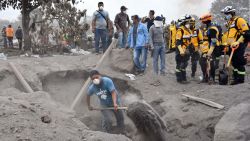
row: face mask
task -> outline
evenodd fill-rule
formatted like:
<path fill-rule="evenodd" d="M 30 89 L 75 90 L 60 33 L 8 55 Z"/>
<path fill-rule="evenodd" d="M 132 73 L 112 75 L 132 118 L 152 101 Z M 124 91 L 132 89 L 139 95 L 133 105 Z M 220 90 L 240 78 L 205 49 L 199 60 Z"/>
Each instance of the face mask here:
<path fill-rule="evenodd" d="M 190 24 L 186 24 L 185 27 L 189 29 L 190 28 Z"/>
<path fill-rule="evenodd" d="M 127 11 L 123 11 L 124 14 L 127 14 Z"/>
<path fill-rule="evenodd" d="M 230 20 L 232 17 L 232 15 L 230 14 L 225 16 L 225 20 Z"/>
<path fill-rule="evenodd" d="M 155 28 L 156 27 L 162 27 L 163 26 L 163 22 L 161 21 L 154 21 Z"/>
<path fill-rule="evenodd" d="M 100 84 L 100 79 L 97 79 L 97 78 L 93 80 L 93 84 L 98 85 Z"/>
<path fill-rule="evenodd" d="M 101 6 L 100 5 L 99 10 L 103 10 L 104 8 L 105 7 Z"/>

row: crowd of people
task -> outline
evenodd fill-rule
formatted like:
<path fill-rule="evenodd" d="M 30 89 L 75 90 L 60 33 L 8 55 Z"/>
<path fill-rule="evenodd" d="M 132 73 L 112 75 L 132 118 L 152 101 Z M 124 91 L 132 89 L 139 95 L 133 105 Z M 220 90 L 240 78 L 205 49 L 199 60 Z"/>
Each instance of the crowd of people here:
<path fill-rule="evenodd" d="M 202 82 L 211 84 L 215 83 L 215 73 L 219 66 L 220 55 L 229 54 L 235 49 L 232 59 L 232 64 L 234 68 L 233 75 L 234 81 L 230 84 L 235 84 L 244 83 L 246 59 L 244 56 L 245 50 L 247 46 L 247 42 L 249 33 L 249 27 L 246 20 L 236 15 L 236 10 L 231 6 L 227 6 L 222 11 L 225 15 L 225 24 L 227 31 L 223 34 L 222 26 L 213 21 L 213 18 L 211 14 L 206 14 L 200 17 L 200 21 L 203 25 L 200 27 L 194 27 L 198 21 L 188 14 L 180 18 L 176 21 L 172 21 L 169 28 L 170 30 L 169 51 L 176 51 L 176 74 L 177 82 L 184 84 L 188 83 L 186 73 L 187 64 L 191 57 L 191 77 L 195 77 L 198 63 L 199 62 L 203 75 L 201 81 Z M 166 19 L 161 16 L 155 16 L 155 10 L 149 10 L 149 16 L 141 18 L 137 15 L 131 16 L 132 22 L 130 22 L 130 18 L 127 13 L 127 7 L 121 5 L 120 12 L 115 16 L 114 24 L 117 30 L 118 37 L 118 48 L 133 48 L 133 60 L 136 67 L 136 74 L 144 74 L 146 69 L 148 52 L 150 50 L 152 51 L 154 75 L 165 75 L 166 69 L 165 65 L 166 39 L 164 36 L 163 22 L 164 23 Z M 98 9 L 93 13 L 92 30 L 95 35 L 95 44 L 96 54 L 99 54 L 99 42 L 101 39 L 104 52 L 111 42 L 112 36 L 114 29 L 108 13 L 104 8 L 104 2 L 98 2 Z M 155 85 L 159 84 L 158 79 Z M 158 66 L 160 58 L 160 67 Z"/>
<path fill-rule="evenodd" d="M 23 34 L 22 28 L 19 25 L 18 28 L 15 33 L 14 30 L 14 29 L 11 24 L 7 26 L 3 26 L 1 33 L 2 33 L 3 43 L 4 48 L 14 48 L 13 42 L 14 36 L 14 34 L 17 40 L 18 40 L 18 44 L 19 50 L 22 50 Z"/>
<path fill-rule="evenodd" d="M 244 83 L 246 71 L 245 67 L 246 63 L 245 52 L 246 47 L 250 45 L 250 31 L 249 26 L 245 19 L 236 15 L 236 10 L 231 6 L 227 6 L 220 11 L 225 15 L 225 20 L 226 32 L 222 33 L 222 27 L 214 22 L 212 14 L 205 14 L 199 18 L 203 26 L 199 27 L 195 26 L 198 21 L 188 14 L 180 18 L 176 21 L 172 21 L 170 27 L 169 52 L 175 52 L 176 70 L 176 79 L 178 83 L 184 84 L 188 83 L 186 69 L 191 57 L 191 77 L 195 77 L 198 63 L 198 61 L 203 75 L 201 81 L 202 83 L 215 84 L 215 72 L 219 67 L 220 55 L 232 55 L 233 77 L 233 81 L 230 85 L 234 85 Z M 148 51 L 152 50 L 153 64 L 153 71 L 156 76 L 165 76 L 166 70 L 165 62 L 166 48 L 163 25 L 166 19 L 161 16 L 154 16 L 155 11 L 150 9 L 148 17 L 141 18 L 137 15 L 131 16 L 132 24 L 127 13 L 127 8 L 124 6 L 120 7 L 121 12 L 117 14 L 114 21 L 114 25 L 116 26 L 118 37 L 118 48 L 131 48 L 133 51 L 133 61 L 136 68 L 136 75 L 144 74 L 147 67 L 147 61 Z M 102 110 L 103 118 L 103 122 L 102 126 L 104 131 L 109 132 L 112 124 L 110 114 L 107 112 L 114 112 L 117 122 L 118 127 L 124 128 L 124 119 L 122 114 L 118 108 L 120 105 L 120 97 L 111 79 L 106 77 L 102 77 L 98 71 L 94 70 L 90 73 L 90 76 L 92 83 L 89 87 L 87 99 L 88 106 L 90 110 L 94 110 L 90 103 L 90 97 L 94 94 L 98 96 L 103 107 L 112 107 L 115 109 L 108 111 Z M 112 24 L 108 12 L 104 10 L 104 2 L 98 2 L 98 10 L 93 13 L 92 30 L 95 35 L 95 48 L 96 54 L 99 54 L 99 42 L 102 41 L 103 53 L 107 49 L 108 45 L 107 41 L 110 41 L 112 36 L 110 32 Z M 153 85 L 159 85 L 160 81 L 157 80 Z M 160 67 L 158 66 L 159 62 L 160 57 Z M 112 27 L 112 32 L 115 32 Z"/>

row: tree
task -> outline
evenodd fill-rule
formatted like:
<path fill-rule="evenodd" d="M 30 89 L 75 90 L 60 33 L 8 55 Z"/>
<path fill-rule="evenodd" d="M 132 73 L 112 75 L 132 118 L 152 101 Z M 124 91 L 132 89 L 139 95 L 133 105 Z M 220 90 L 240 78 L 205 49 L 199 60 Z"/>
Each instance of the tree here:
<path fill-rule="evenodd" d="M 43 50 L 46 52 L 46 47 L 51 46 L 55 46 L 60 47 L 62 41 L 65 41 L 74 46 L 77 44 L 79 45 L 82 40 L 83 35 L 84 35 L 89 28 L 89 24 L 87 24 L 86 17 L 86 9 L 82 10 L 79 10 L 75 8 L 76 7 L 66 0 L 62 0 L 60 1 L 62 2 L 58 3 L 49 2 L 41 6 L 32 12 L 30 16 L 32 25 L 31 27 L 30 34 L 32 34 L 31 40 L 32 44 L 32 50 L 36 52 L 39 52 Z M 79 0 L 78 2 L 75 4 L 78 4 Z"/>
<path fill-rule="evenodd" d="M 227 6 L 232 6 L 236 9 L 236 13 L 237 15 L 242 17 L 249 22 L 249 0 L 219 0 L 215 0 L 212 4 L 210 11 L 213 16 L 215 21 L 221 25 L 223 25 L 225 22 L 224 18 L 225 16 L 222 12 L 221 14 L 221 10 Z"/>
<path fill-rule="evenodd" d="M 13 9 L 16 9 L 21 10 L 22 18 L 22 24 L 24 36 L 24 48 L 26 49 L 30 49 L 31 47 L 31 42 L 29 33 L 30 17 L 30 13 L 35 9 L 42 5 L 51 1 L 51 0 L 6 0 L 1 0 L 0 3 L 0 10 L 5 10 L 6 8 L 13 7 Z M 59 4 L 60 0 L 52 0 L 54 2 Z M 75 0 L 69 0 L 67 1 L 72 1 L 73 5 L 75 2 Z"/>

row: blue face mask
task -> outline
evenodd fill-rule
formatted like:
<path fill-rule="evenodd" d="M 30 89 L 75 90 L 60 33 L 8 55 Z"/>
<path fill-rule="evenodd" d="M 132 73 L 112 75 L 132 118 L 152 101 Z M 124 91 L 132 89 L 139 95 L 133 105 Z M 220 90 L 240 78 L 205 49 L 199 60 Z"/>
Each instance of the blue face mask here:
<path fill-rule="evenodd" d="M 232 15 L 230 14 L 225 16 L 225 20 L 230 20 L 232 17 Z"/>

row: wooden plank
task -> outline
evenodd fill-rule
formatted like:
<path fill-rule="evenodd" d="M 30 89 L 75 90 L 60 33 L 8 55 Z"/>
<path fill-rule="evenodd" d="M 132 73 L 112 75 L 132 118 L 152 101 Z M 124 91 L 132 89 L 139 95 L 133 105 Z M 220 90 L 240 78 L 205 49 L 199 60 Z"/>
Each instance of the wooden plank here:
<path fill-rule="evenodd" d="M 91 80 L 89 77 L 86 82 L 84 84 L 80 91 L 77 95 L 72 104 L 71 105 L 71 110 L 75 110 L 74 109 L 80 99 L 84 98 L 86 97 L 82 97 L 87 95 L 84 95 L 87 90 L 88 87 L 91 81 Z M 101 65 L 103 61 L 106 57 L 111 52 L 112 48 L 113 48 L 117 45 L 118 39 L 113 39 L 112 43 L 111 44 L 101 58 L 98 62 L 95 68 L 93 69 L 98 70 Z"/>
<path fill-rule="evenodd" d="M 22 75 L 15 66 L 14 63 L 10 62 L 8 62 L 8 63 L 12 69 L 14 73 L 20 82 L 28 93 L 30 93 L 34 92 L 30 86 L 26 81 Z"/>
<path fill-rule="evenodd" d="M 199 102 L 212 107 L 220 109 L 224 109 L 224 106 L 222 105 L 209 100 L 197 97 L 184 94 L 181 95 L 184 96 L 191 100 Z"/>
<path fill-rule="evenodd" d="M 96 111 L 103 110 L 114 110 L 114 107 L 109 107 L 105 108 L 93 108 L 93 110 L 98 110 Z M 116 109 L 121 110 L 128 110 L 128 107 L 119 107 Z"/>

